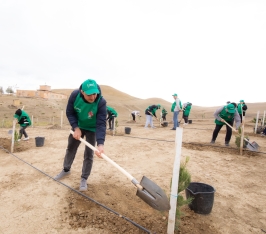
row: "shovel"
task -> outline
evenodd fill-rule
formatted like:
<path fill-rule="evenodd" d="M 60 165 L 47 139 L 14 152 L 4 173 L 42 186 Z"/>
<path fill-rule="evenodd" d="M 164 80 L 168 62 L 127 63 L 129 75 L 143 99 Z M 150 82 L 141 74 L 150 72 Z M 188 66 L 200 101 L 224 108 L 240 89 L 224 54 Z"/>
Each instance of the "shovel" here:
<path fill-rule="evenodd" d="M 137 187 L 137 191 L 136 195 L 139 197 L 149 205 L 153 208 L 157 210 L 162 211 L 170 210 L 170 203 L 165 193 L 159 186 L 149 179 L 147 177 L 143 176 L 141 181 L 140 183 L 131 175 L 121 167 L 108 157 L 105 154 L 101 153 L 101 157 L 118 169 L 121 172 Z M 90 144 L 85 140 L 81 138 L 79 140 L 82 142 L 88 147 L 94 151 L 98 151 L 95 147 Z M 74 132 L 71 129 L 70 132 L 73 135 Z"/>
<path fill-rule="evenodd" d="M 259 146 L 254 140 L 251 144 L 248 139 L 244 138 L 244 139 L 247 143 L 247 148 L 252 151 L 258 151 Z M 224 123 L 230 127 L 233 131 L 237 132 L 237 130 L 230 125 L 224 120 Z"/>

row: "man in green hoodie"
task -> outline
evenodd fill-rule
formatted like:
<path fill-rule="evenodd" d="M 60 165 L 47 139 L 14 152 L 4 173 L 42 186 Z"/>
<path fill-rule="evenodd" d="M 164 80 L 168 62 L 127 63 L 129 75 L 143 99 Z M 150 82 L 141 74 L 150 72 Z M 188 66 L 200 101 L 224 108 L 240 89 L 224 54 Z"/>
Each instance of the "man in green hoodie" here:
<path fill-rule="evenodd" d="M 237 106 L 237 109 L 241 119 L 241 124 L 242 122 L 242 117 L 245 116 L 246 110 L 247 110 L 247 106 L 244 101 L 245 100 L 240 100 L 240 102 Z"/>
<path fill-rule="evenodd" d="M 183 106 L 183 118 L 185 123 L 183 124 L 186 125 L 188 124 L 188 118 L 191 110 L 192 104 L 193 103 L 188 102 L 186 103 L 184 103 Z"/>
<path fill-rule="evenodd" d="M 109 130 L 114 130 L 114 120 L 118 115 L 117 111 L 113 108 L 109 106 L 107 106 L 107 117 L 106 121 L 107 119 L 109 123 Z"/>
<path fill-rule="evenodd" d="M 236 130 L 238 129 L 241 124 L 240 117 L 234 105 L 234 104 L 231 103 L 227 105 L 219 108 L 214 112 L 215 122 L 216 126 L 213 132 L 212 139 L 210 143 L 213 144 L 214 144 L 220 130 L 225 123 L 226 121 L 229 125 L 233 126 L 233 123 L 235 120 L 236 124 Z M 225 142 L 225 146 L 229 146 L 229 144 L 232 134 L 232 130 L 227 124 L 226 127 L 226 131 Z"/>
<path fill-rule="evenodd" d="M 145 128 L 149 128 L 148 127 L 149 124 L 151 128 L 156 128 L 153 124 L 153 115 L 158 121 L 158 119 L 156 115 L 156 111 L 161 108 L 161 105 L 159 104 L 157 105 L 150 105 L 145 111 L 146 119 Z"/>
<path fill-rule="evenodd" d="M 31 125 L 31 120 L 28 114 L 24 111 L 20 109 L 18 109 L 15 113 L 14 118 L 16 118 L 18 123 L 19 125 L 20 123 L 20 127 L 18 140 L 19 142 L 24 134 L 24 136 L 25 138 L 22 140 L 29 140 L 28 134 L 26 132 L 26 128 Z"/>
<path fill-rule="evenodd" d="M 162 120 L 165 121 L 166 121 L 166 115 L 168 114 L 167 110 L 163 107 L 162 112 Z"/>
<path fill-rule="evenodd" d="M 94 152 L 101 159 L 101 153 L 104 153 L 104 146 L 106 131 L 106 100 L 103 98 L 100 87 L 95 80 L 87 79 L 80 85 L 79 89 L 74 90 L 71 94 L 68 101 L 66 109 L 66 115 L 70 124 L 71 128 L 74 133 L 72 136 L 71 132 L 68 137 L 68 142 L 63 164 L 63 170 L 53 178 L 56 180 L 60 180 L 71 174 L 71 168 L 79 146 L 81 142 L 79 138 L 85 138 L 87 142 L 94 146 L 97 144 L 97 149 L 95 152 L 87 146 L 85 147 L 79 191 L 87 191 L 87 180 L 90 175 L 93 163 Z"/>

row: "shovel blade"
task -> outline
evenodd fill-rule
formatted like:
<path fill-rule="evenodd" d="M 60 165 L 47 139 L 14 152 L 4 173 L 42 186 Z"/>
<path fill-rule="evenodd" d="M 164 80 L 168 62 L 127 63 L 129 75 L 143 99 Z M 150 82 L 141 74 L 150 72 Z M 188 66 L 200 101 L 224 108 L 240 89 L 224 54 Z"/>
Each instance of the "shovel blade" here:
<path fill-rule="evenodd" d="M 254 151 L 258 151 L 259 145 L 254 141 L 251 143 L 248 142 L 247 147 L 249 150 Z"/>
<path fill-rule="evenodd" d="M 161 211 L 165 211 L 170 210 L 170 203 L 165 193 L 159 186 L 149 179 L 147 177 L 143 176 L 141 181 L 140 184 L 143 188 L 143 190 L 139 189 L 137 191 L 136 195 L 139 197 L 149 205 L 155 209 Z"/>

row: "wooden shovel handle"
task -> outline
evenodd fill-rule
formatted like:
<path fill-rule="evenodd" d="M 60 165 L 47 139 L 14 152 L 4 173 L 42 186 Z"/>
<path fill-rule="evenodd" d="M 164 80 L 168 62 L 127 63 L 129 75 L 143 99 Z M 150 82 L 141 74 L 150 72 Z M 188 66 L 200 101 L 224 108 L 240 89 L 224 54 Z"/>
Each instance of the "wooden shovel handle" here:
<path fill-rule="evenodd" d="M 233 129 L 236 133 L 238 131 L 230 125 L 224 120 L 225 125 L 226 123 L 231 129 L 232 127 L 232 131 Z M 249 142 L 249 140 L 245 138 L 242 138 L 246 141 Z"/>
<path fill-rule="evenodd" d="M 149 110 L 148 112 L 152 115 L 150 116 L 154 117 L 159 121 L 157 117 L 155 117 Z"/>
<path fill-rule="evenodd" d="M 101 157 L 111 164 L 115 167 L 121 172 L 131 181 L 133 180 L 136 181 L 136 179 L 121 167 L 107 156 L 105 154 L 101 153 Z M 85 140 L 82 138 L 78 139 L 87 146 L 94 151 L 98 151 L 98 149 L 93 146 Z M 138 182 L 137 184 L 135 184 L 138 188 L 142 188 L 141 185 L 140 186 Z M 74 132 L 71 130 L 70 131 L 70 132 L 73 136 Z"/>
<path fill-rule="evenodd" d="M 234 128 L 224 120 L 223 120 L 226 125 L 230 127 L 233 131 L 237 132 L 238 131 Z"/>

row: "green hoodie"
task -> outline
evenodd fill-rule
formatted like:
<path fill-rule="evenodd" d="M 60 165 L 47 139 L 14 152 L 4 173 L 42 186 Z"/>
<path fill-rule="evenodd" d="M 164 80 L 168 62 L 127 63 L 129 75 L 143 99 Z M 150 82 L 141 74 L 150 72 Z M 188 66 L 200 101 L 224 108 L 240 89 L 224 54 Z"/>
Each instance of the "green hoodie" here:
<path fill-rule="evenodd" d="M 31 124 L 31 120 L 29 116 L 25 111 L 21 110 L 22 112 L 20 116 L 15 114 L 14 117 L 15 118 L 19 119 L 18 120 L 18 124 L 19 123 L 21 127 L 30 126 Z"/>
<path fill-rule="evenodd" d="M 187 105 L 184 112 L 184 116 L 189 116 L 191 108 L 191 104 L 187 104 Z"/>
<path fill-rule="evenodd" d="M 74 103 L 74 107 L 76 114 L 78 117 L 78 124 L 79 128 L 92 131 L 93 132 L 97 131 L 96 130 L 96 116 L 97 114 L 99 101 L 100 101 L 102 97 L 101 97 L 96 101 L 98 102 L 89 103 L 85 103 L 79 92 L 76 98 Z"/>
<path fill-rule="evenodd" d="M 118 115 L 118 114 L 115 109 L 109 106 L 107 106 L 107 111 L 111 113 L 110 114 L 115 116 L 116 118 Z"/>

